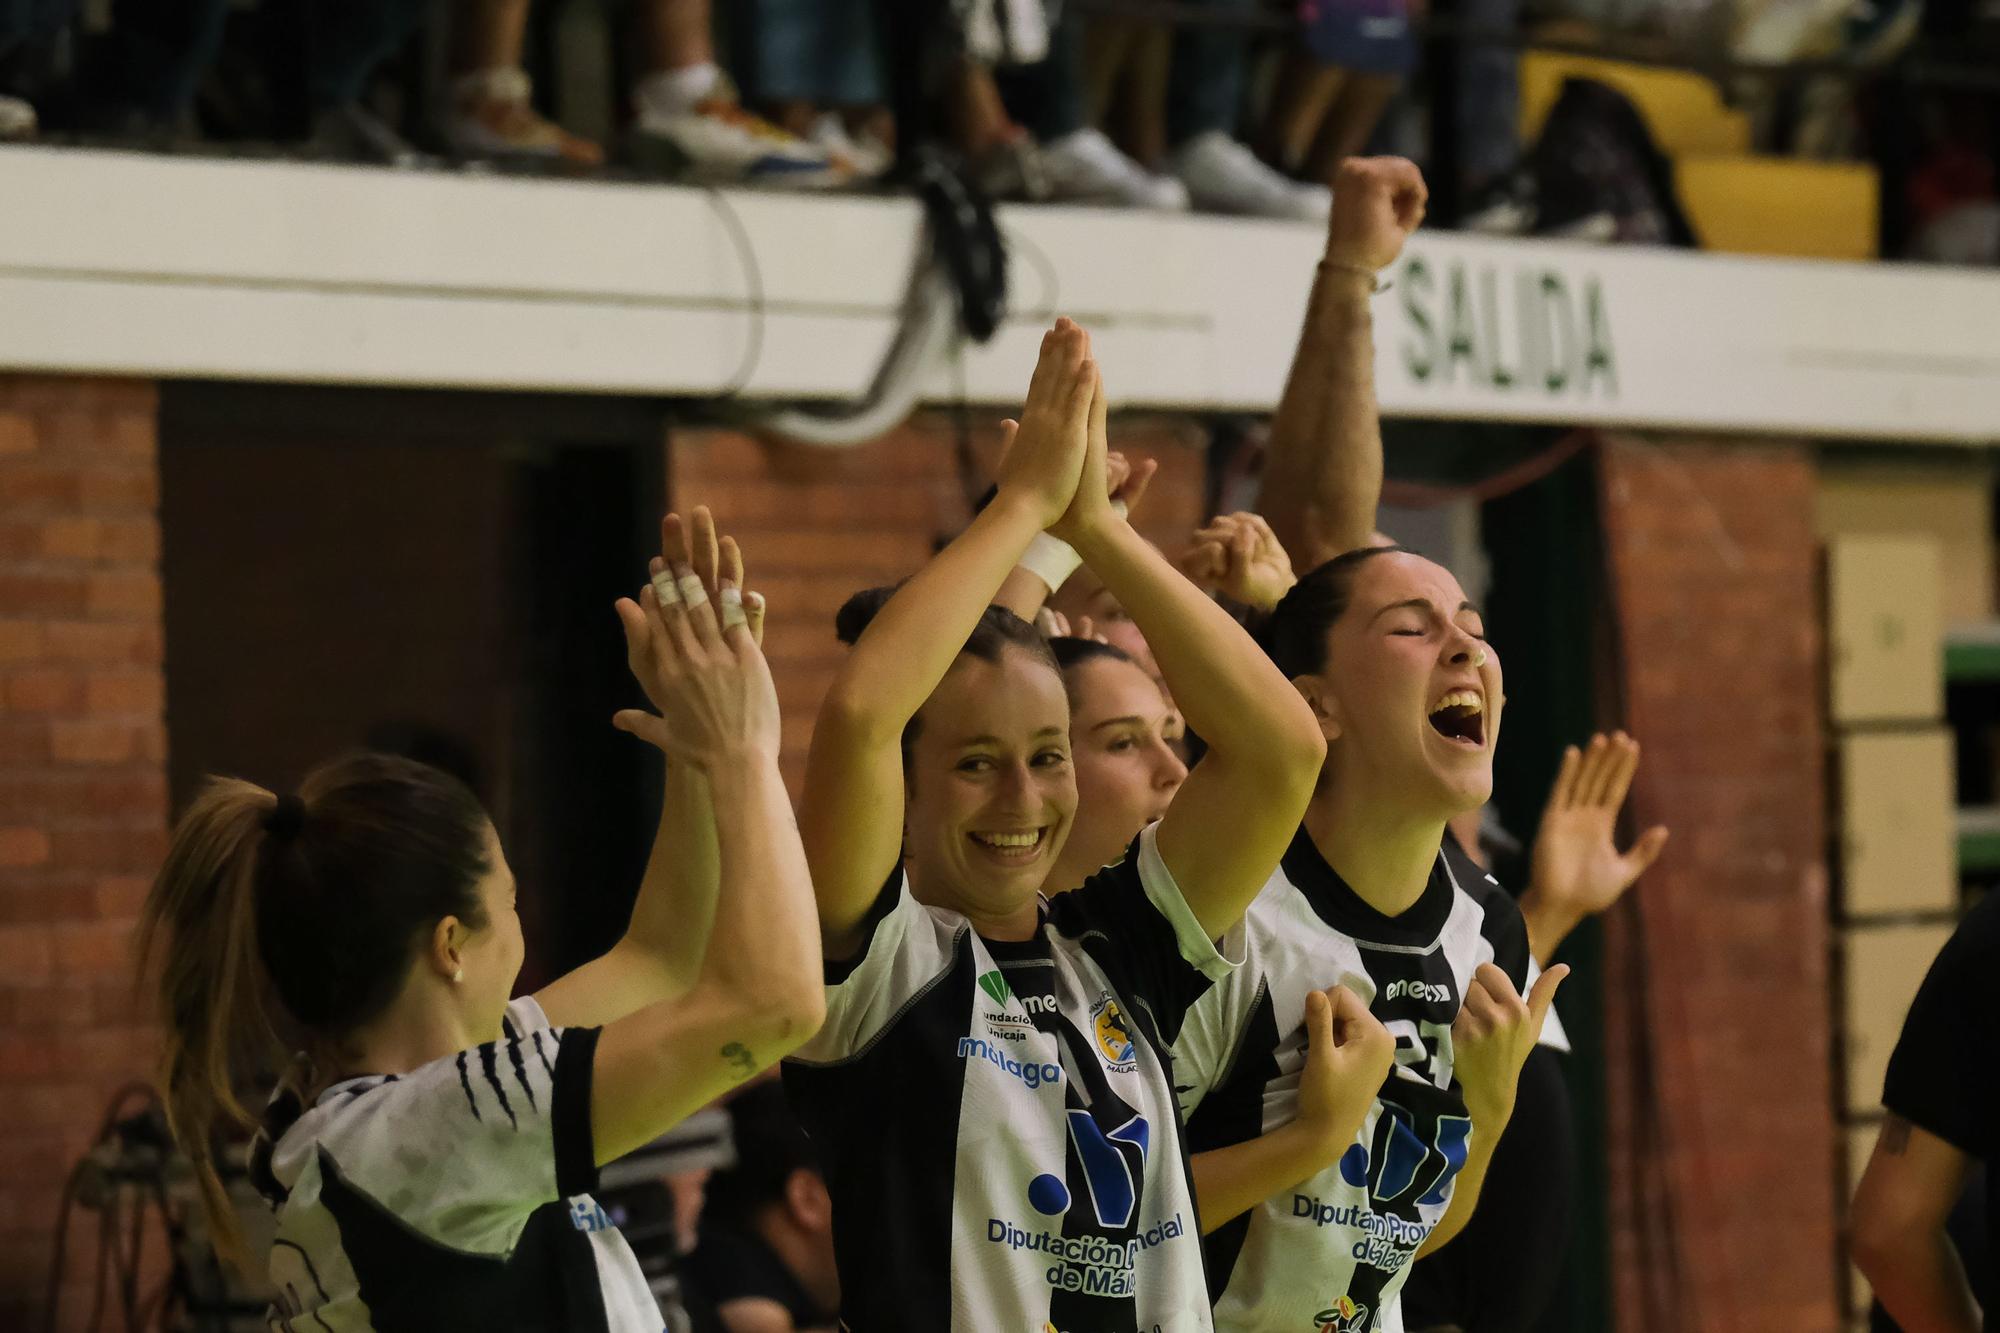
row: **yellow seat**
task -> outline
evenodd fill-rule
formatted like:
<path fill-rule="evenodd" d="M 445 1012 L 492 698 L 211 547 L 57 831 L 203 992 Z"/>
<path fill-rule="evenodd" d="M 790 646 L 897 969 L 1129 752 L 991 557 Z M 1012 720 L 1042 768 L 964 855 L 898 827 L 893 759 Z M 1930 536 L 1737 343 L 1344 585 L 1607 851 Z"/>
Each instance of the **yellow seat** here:
<path fill-rule="evenodd" d="M 1725 105 L 1714 82 L 1698 74 L 1593 57 L 1529 49 L 1520 57 L 1521 143 L 1535 142 L 1566 78 L 1585 77 L 1617 89 L 1636 105 L 1661 150 L 1670 155 L 1685 153 L 1740 154 L 1750 151 L 1751 130 L 1748 116 Z"/>
<path fill-rule="evenodd" d="M 1679 196 L 1703 248 L 1711 251 L 1853 260 L 1877 258 L 1879 178 L 1873 166 L 1753 155 L 1688 155 L 1675 157 L 1674 166 Z"/>

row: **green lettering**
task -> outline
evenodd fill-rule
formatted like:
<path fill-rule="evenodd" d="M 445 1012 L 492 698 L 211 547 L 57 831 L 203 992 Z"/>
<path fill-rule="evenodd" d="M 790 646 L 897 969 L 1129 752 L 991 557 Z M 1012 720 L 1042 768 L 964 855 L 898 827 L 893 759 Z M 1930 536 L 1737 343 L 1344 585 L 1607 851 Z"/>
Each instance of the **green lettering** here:
<path fill-rule="evenodd" d="M 1491 265 L 1482 269 L 1479 277 L 1481 323 L 1485 344 L 1489 353 L 1490 379 L 1495 388 L 1505 390 L 1514 384 L 1514 375 L 1505 365 L 1503 359 L 1504 342 L 1501 336 L 1496 271 Z"/>
<path fill-rule="evenodd" d="M 1463 358 L 1475 379 L 1479 372 L 1478 352 L 1474 339 L 1473 321 L 1468 298 L 1464 266 L 1454 262 L 1450 271 L 1447 319 L 1448 337 L 1447 347 L 1446 382 L 1455 380 L 1457 362 Z"/>
<path fill-rule="evenodd" d="M 1573 304 L 1565 282 L 1558 272 L 1550 270 L 1543 274 L 1540 284 L 1542 325 L 1549 340 L 1549 347 L 1544 383 L 1550 393 L 1561 393 L 1567 384 L 1578 341 L 1575 333 Z"/>
<path fill-rule="evenodd" d="M 1435 331 L 1424 303 L 1431 290 L 1431 274 L 1428 266 L 1420 256 L 1411 256 L 1405 263 L 1399 284 L 1406 318 L 1416 333 L 1416 339 L 1406 339 L 1402 350 L 1406 368 L 1413 378 L 1421 383 L 1427 381 L 1434 368 L 1436 355 Z"/>
<path fill-rule="evenodd" d="M 1609 318 L 1599 281 L 1593 276 L 1587 280 L 1585 290 L 1586 350 L 1584 372 L 1586 390 L 1594 375 L 1601 372 L 1606 383 L 1607 396 L 1617 396 L 1617 384 Z"/>

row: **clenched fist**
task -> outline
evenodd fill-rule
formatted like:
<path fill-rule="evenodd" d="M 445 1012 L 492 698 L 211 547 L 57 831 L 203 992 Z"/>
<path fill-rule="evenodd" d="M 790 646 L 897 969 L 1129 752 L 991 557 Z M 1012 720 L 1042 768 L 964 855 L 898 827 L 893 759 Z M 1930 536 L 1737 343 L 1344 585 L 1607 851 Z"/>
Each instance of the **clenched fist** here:
<path fill-rule="evenodd" d="M 1407 238 L 1423 220 L 1429 193 L 1418 168 L 1408 160 L 1394 157 L 1350 158 L 1343 162 L 1333 184 L 1333 203 L 1325 258 L 1331 264 L 1373 273 L 1387 267 L 1397 259 Z"/>

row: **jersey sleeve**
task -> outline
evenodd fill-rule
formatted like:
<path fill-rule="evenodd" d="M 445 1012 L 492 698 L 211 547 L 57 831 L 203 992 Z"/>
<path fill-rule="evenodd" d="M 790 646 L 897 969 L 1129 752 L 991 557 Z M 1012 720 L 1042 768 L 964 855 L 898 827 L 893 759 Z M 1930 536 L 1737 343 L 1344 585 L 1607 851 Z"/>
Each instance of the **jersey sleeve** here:
<path fill-rule="evenodd" d="M 1121 861 L 1098 872 L 1076 890 L 1057 895 L 1050 906 L 1050 921 L 1061 934 L 1079 940 L 1122 992 L 1149 1009 L 1160 1040 L 1170 1045 L 1178 1039 L 1186 1013 L 1214 982 L 1229 977 L 1236 966 L 1205 933 L 1157 849 L 1157 823 L 1140 832 Z"/>
<path fill-rule="evenodd" d="M 1525 921 L 1513 897 L 1496 886 L 1484 896 L 1481 932 L 1493 950 L 1493 961 L 1506 974 L 1518 993 L 1525 996 L 1539 970 L 1531 955 Z"/>
<path fill-rule="evenodd" d="M 1247 1022 L 1251 1005 L 1260 986 L 1254 951 L 1247 946 L 1248 914 L 1220 941 L 1219 950 L 1232 964 L 1229 974 L 1209 987 L 1185 1013 L 1182 1028 L 1172 1044 L 1174 1091 L 1184 1119 L 1191 1116 L 1207 1095 L 1220 1083 L 1229 1066 Z"/>
<path fill-rule="evenodd" d="M 1992 1128 L 1996 1110 L 1993 1058 L 1997 1027 L 1993 974 L 2000 961 L 2000 895 L 1990 895 L 1969 913 L 1932 963 L 1912 1004 L 1886 1070 L 1883 1107 L 1973 1156 L 1989 1160 L 1995 1146 Z"/>
<path fill-rule="evenodd" d="M 873 1042 L 902 1008 L 948 969 L 958 931 L 915 901 L 900 868 L 889 878 L 863 923 L 864 940 L 854 955 L 845 959 L 828 959 L 825 966 L 826 1018 L 819 1032 L 790 1058 L 803 1064 L 829 1063 L 853 1057 Z"/>
<path fill-rule="evenodd" d="M 507 1006 L 501 1038 L 429 1063 L 398 1078 L 333 1096 L 350 1100 L 337 1106 L 317 1141 L 347 1185 L 367 1195 L 409 1227 L 448 1246 L 485 1253 L 508 1253 L 533 1210 L 558 1199 L 590 1192 L 597 1178 L 590 1123 L 591 1076 L 599 1028 L 554 1029 L 534 1000 L 523 997 Z"/>

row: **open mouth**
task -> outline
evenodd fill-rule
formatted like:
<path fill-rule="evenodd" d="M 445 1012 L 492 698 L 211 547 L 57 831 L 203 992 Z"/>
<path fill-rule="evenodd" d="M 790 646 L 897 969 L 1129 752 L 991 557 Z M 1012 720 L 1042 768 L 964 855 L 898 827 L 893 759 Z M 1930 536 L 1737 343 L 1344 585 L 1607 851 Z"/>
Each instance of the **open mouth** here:
<path fill-rule="evenodd" d="M 1456 689 L 1445 694 L 1427 715 L 1432 728 L 1447 740 L 1474 749 L 1484 747 L 1484 714 L 1483 701 L 1477 692 L 1467 689 Z"/>
<path fill-rule="evenodd" d="M 986 856 L 1006 864 L 1026 864 L 1035 860 L 1041 853 L 1049 837 L 1050 829 L 1046 826 L 1037 829 L 1027 830 L 984 832 L 969 832 L 966 837 Z"/>

